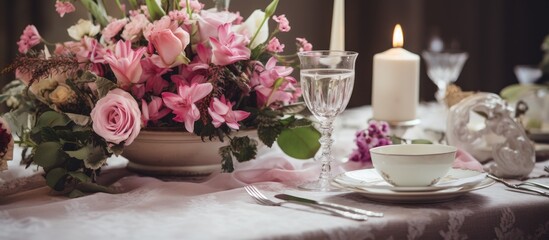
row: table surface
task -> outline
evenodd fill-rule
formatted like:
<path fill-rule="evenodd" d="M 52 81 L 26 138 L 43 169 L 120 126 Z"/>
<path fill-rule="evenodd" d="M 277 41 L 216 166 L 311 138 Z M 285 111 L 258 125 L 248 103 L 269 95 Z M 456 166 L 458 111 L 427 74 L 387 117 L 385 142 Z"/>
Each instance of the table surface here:
<path fill-rule="evenodd" d="M 145 239 L 379 239 L 549 239 L 549 198 L 541 196 L 510 191 L 501 184 L 497 183 L 489 187 L 471 192 L 451 201 L 436 203 L 404 204 L 375 202 L 358 193 L 346 192 L 321 193 L 298 190 L 295 186 L 307 176 L 313 176 L 318 173 L 317 162 L 288 159 L 277 148 L 263 151 L 262 155 L 249 163 L 238 164 L 235 173 L 216 173 L 200 182 L 178 181 L 165 181 L 151 177 L 139 176 L 124 169 L 127 160 L 120 158 L 111 159 L 108 168 L 101 176 L 102 181 L 111 183 L 121 193 L 115 194 L 98 193 L 74 199 L 54 194 L 45 186 L 0 197 L 0 239 L 95 239 L 102 238 Z M 250 198 L 242 187 L 251 183 L 258 187 L 265 195 L 272 197 L 278 193 L 287 193 L 327 202 L 338 203 L 384 213 L 384 218 L 371 218 L 363 223 L 322 213 L 298 206 L 272 207 L 259 205 Z M 368 107 L 346 110 L 336 123 L 335 144 L 334 151 L 338 159 L 342 159 L 352 151 L 355 130 L 365 128 L 367 118 L 371 115 Z M 429 103 L 421 107 L 422 124 L 406 133 L 416 135 L 426 133 L 425 128 L 443 130 L 445 122 L 442 114 L 445 110 Z M 0 173 L 0 184 L 7 185 L 25 177 L 33 182 L 34 169 L 21 169 L 15 162 L 10 162 L 10 170 Z M 535 171 L 531 175 L 538 182 L 549 184 L 549 176 L 541 170 L 549 161 L 537 162 Z"/>

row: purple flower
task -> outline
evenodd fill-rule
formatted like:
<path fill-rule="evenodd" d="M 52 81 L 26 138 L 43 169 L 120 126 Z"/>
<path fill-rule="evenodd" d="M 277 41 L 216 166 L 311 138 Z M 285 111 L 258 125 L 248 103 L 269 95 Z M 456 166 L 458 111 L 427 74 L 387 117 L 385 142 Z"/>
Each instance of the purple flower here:
<path fill-rule="evenodd" d="M 371 121 L 367 129 L 357 131 L 355 135 L 356 137 L 355 142 L 357 146 L 357 149 L 353 150 L 349 158 L 351 162 L 352 161 L 366 163 L 371 163 L 371 157 L 369 149 L 381 146 L 392 144 L 392 142 L 389 136 L 390 130 L 389 125 L 385 122 L 381 122 Z"/>

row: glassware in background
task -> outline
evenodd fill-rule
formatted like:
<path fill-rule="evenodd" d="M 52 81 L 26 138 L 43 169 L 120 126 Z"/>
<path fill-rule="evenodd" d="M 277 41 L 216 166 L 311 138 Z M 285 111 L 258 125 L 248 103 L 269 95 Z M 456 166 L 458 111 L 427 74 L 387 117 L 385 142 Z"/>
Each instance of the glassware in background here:
<path fill-rule="evenodd" d="M 320 121 L 320 131 L 322 135 L 320 140 L 321 146 L 321 153 L 318 159 L 321 163 L 321 172 L 318 180 L 301 186 L 302 189 L 318 191 L 331 191 L 337 189 L 330 184 L 331 176 L 331 164 L 334 159 L 331 148 L 333 141 L 332 137 L 333 127 L 333 123 L 337 115 L 341 113 L 347 106 L 353 90 L 355 71 L 355 63 L 358 53 L 347 51 L 335 51 L 322 50 L 318 51 L 298 52 L 301 68 L 300 72 L 301 80 L 301 86 L 305 102 L 309 110 Z"/>
<path fill-rule="evenodd" d="M 468 58 L 468 53 L 464 52 L 445 52 L 423 51 L 422 56 L 425 60 L 427 69 L 427 74 L 432 81 L 436 84 L 438 89 L 435 95 L 436 98 L 439 103 L 443 103 L 444 98 L 446 93 L 446 89 L 449 84 L 455 82 L 459 76 L 465 63 Z"/>
<path fill-rule="evenodd" d="M 530 65 L 518 65 L 514 67 L 514 72 L 520 84 L 532 84 L 539 79 L 542 75 L 542 71 L 538 66 Z"/>

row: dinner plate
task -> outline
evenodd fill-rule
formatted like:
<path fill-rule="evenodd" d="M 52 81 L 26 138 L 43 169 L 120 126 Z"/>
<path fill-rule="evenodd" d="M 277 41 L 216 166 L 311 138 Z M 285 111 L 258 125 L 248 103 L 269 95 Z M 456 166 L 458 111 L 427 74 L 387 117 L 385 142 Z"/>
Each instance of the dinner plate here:
<path fill-rule="evenodd" d="M 342 186 L 356 188 L 368 191 L 388 190 L 395 192 L 424 192 L 437 191 L 454 188 L 458 188 L 468 186 L 473 186 L 479 183 L 486 178 L 486 173 L 470 170 L 452 168 L 441 180 L 434 185 L 430 186 L 416 187 L 400 187 L 391 185 L 384 180 L 375 169 L 364 169 L 346 172 L 335 177 L 333 181 Z"/>

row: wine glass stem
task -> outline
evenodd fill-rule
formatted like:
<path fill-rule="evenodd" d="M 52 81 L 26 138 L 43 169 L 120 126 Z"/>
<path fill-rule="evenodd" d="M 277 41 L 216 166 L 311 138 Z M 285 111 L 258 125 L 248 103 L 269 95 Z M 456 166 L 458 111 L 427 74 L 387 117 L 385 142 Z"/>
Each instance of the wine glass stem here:
<path fill-rule="evenodd" d="M 320 130 L 322 136 L 319 141 L 321 144 L 321 154 L 320 158 L 321 164 L 321 171 L 319 179 L 319 184 L 322 189 L 327 189 L 329 185 L 329 182 L 331 178 L 331 164 L 334 157 L 333 157 L 331 149 L 333 141 L 332 136 L 333 128 L 333 124 L 334 118 L 328 118 L 321 121 Z"/>

